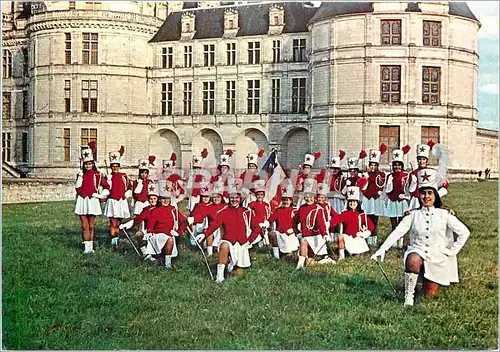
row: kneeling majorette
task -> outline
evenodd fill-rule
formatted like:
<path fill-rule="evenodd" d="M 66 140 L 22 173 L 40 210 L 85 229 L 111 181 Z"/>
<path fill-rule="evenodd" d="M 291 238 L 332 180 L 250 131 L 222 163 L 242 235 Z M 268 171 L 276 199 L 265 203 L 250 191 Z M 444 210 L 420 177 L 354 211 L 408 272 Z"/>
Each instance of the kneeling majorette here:
<path fill-rule="evenodd" d="M 212 185 L 211 193 L 212 199 L 211 203 L 209 206 L 208 223 L 209 225 L 217 220 L 221 210 L 228 206 L 223 199 L 224 186 L 222 182 L 217 182 Z M 207 248 L 208 256 L 212 255 L 214 248 L 216 251 L 218 250 L 221 237 L 221 229 L 219 228 L 214 231 L 212 235 L 207 236 Z"/>
<path fill-rule="evenodd" d="M 406 216 L 387 238 L 378 251 L 370 258 L 383 261 L 386 252 L 401 237 L 410 231 L 410 243 L 405 253 L 403 260 L 405 267 L 405 306 L 412 306 L 414 302 L 414 294 L 419 274 L 424 269 L 424 291 L 427 296 L 436 296 L 440 285 L 447 286 L 451 283 L 459 282 L 457 259 L 457 255 L 465 244 L 470 234 L 468 228 L 446 209 L 440 209 L 441 201 L 438 192 L 438 182 L 439 176 L 437 171 L 432 169 L 423 169 L 418 172 L 420 208 L 412 211 Z M 453 238 L 455 233 L 458 239 Z"/>
<path fill-rule="evenodd" d="M 138 169 L 139 167 L 139 172 L 138 179 L 133 181 L 132 187 L 133 191 L 133 198 L 135 202 L 133 214 L 136 215 L 140 214 L 144 208 L 149 206 L 148 199 L 148 194 L 149 184 L 153 181 L 149 178 L 150 174 L 150 170 L 154 165 L 155 157 L 150 155 L 148 160 L 144 159 L 139 160 Z"/>
<path fill-rule="evenodd" d="M 330 223 L 333 218 L 339 215 L 333 208 L 326 200 L 326 197 L 328 193 L 328 186 L 324 183 L 318 183 L 316 189 L 317 189 L 316 194 L 316 203 L 323 208 L 325 219 L 326 227 L 328 231 L 331 228 Z M 330 241 L 334 241 L 334 232 L 329 233 Z"/>
<path fill-rule="evenodd" d="M 223 230 L 221 234 L 221 239 L 219 245 L 219 263 L 217 266 L 217 273 L 216 282 L 221 284 L 225 279 L 225 273 L 226 265 L 228 273 L 234 271 L 235 274 L 242 274 L 244 269 L 251 266 L 250 257 L 248 247 L 248 238 L 250 231 L 251 210 L 241 206 L 241 179 L 240 182 L 231 182 L 227 185 L 229 197 L 229 205 L 218 212 L 216 220 L 210 223 L 208 228 L 204 233 L 200 234 L 196 237 L 197 242 L 201 242 L 219 228 Z"/>
<path fill-rule="evenodd" d="M 95 142 L 91 142 L 88 147 L 83 148 L 81 152 L 81 162 L 82 166 L 77 175 L 77 179 L 75 185 L 77 196 L 75 208 L 75 214 L 79 215 L 82 227 L 83 243 L 85 247 L 84 252 L 86 254 L 94 252 L 93 246 L 94 236 L 94 229 L 95 217 L 102 214 L 100 200 L 106 198 L 109 194 L 109 185 L 103 175 L 97 170 L 94 159 L 95 151 Z"/>
<path fill-rule="evenodd" d="M 209 216 L 211 201 L 211 190 L 208 184 L 200 189 L 200 200 L 194 207 L 187 219 L 188 225 L 193 226 L 193 233 L 195 236 L 202 233 L 206 230 L 208 226 Z M 211 246 L 207 246 L 207 250 L 209 257 L 212 253 L 212 249 Z M 190 236 L 189 241 L 192 246 L 196 245 L 193 238 Z"/>
<path fill-rule="evenodd" d="M 341 224 L 341 230 L 338 238 L 339 256 L 339 260 L 345 259 L 345 249 L 352 255 L 359 254 L 369 251 L 369 250 L 366 240 L 371 234 L 374 228 L 374 225 L 361 208 L 360 198 L 361 196 L 359 187 L 355 186 L 349 186 L 347 189 L 347 209 L 338 216 L 334 217 L 331 224 L 332 227 Z"/>

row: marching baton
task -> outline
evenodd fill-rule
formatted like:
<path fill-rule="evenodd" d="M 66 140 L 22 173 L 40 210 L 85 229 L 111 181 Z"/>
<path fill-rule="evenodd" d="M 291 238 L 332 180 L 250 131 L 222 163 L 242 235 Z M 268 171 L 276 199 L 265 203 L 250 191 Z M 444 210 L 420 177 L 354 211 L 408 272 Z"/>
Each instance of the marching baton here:
<path fill-rule="evenodd" d="M 327 243 L 326 239 L 325 242 L 315 254 L 312 259 L 312 261 L 315 261 L 317 257 L 319 252 L 321 252 L 321 251 L 325 246 Z M 307 264 L 308 261 L 306 259 L 305 267 L 309 266 Z"/>
<path fill-rule="evenodd" d="M 378 264 L 377 265 L 383 274 L 385 278 L 389 284 L 392 290 L 395 294 L 397 297 L 398 295 L 394 287 L 390 281 L 387 274 L 386 273 L 380 264 L 377 260 L 374 261 Z"/>
<path fill-rule="evenodd" d="M 214 280 L 213 274 L 211 270 L 206 256 L 203 250 L 203 249 L 196 239 L 192 231 L 189 226 L 185 227 L 187 228 L 188 232 L 195 243 L 200 250 L 203 256 L 204 260 L 209 272 L 211 279 Z"/>
<path fill-rule="evenodd" d="M 128 234 L 125 230 L 126 229 L 122 229 L 122 230 L 131 244 L 135 251 L 140 257 L 142 259 L 143 256 L 139 251 Z"/>

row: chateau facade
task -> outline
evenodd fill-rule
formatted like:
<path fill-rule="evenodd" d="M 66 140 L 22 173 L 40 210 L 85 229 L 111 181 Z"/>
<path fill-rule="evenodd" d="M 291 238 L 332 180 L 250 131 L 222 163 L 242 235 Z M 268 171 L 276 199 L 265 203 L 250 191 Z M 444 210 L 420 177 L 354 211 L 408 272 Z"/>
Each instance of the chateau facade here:
<path fill-rule="evenodd" d="M 319 151 L 324 154 L 315 166 L 322 166 L 341 149 L 354 157 L 363 149 L 377 148 L 382 141 L 388 144 L 390 150 L 410 144 L 406 166 L 415 166 L 415 145 L 432 139 L 448 146 L 450 173 L 458 177 L 468 177 L 485 168 L 498 172 L 498 133 L 477 128 L 478 31 L 480 24 L 465 3 L 427 2 L 322 3 L 318 8 L 302 3 L 270 3 L 190 8 L 181 2 L 57 2 L 3 4 L 3 161 L 35 177 L 65 177 L 75 174 L 81 146 L 93 139 L 97 142 L 98 160 L 102 166 L 108 152 L 125 146 L 124 167 L 136 168 L 138 159 L 153 155 L 159 160 L 168 158 L 175 151 L 178 165 L 189 166 L 192 154 L 207 148 L 209 153 L 205 166 L 213 165 L 225 149 L 234 149 L 232 165 L 237 168 L 245 168 L 247 153 L 277 148 L 282 165 L 294 167 L 301 163 L 305 152 Z M 387 169 L 387 155 L 382 167 Z"/>

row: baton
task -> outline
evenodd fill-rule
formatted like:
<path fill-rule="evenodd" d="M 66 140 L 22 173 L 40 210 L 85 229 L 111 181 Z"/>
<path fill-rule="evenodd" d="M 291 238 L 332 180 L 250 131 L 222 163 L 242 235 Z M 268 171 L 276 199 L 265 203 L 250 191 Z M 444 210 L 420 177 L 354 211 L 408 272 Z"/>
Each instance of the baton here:
<path fill-rule="evenodd" d="M 203 250 L 203 249 L 194 236 L 193 232 L 192 231 L 189 226 L 185 227 L 187 228 L 188 232 L 195 243 L 200 250 L 203 256 L 204 260 L 205 263 L 208 269 L 211 279 L 214 280 L 213 274 L 211 270 L 206 256 Z"/>
<path fill-rule="evenodd" d="M 139 256 L 142 259 L 143 256 L 139 251 L 128 234 L 125 230 L 126 229 L 122 229 L 123 233 L 124 233 L 131 244 L 135 251 Z"/>
<path fill-rule="evenodd" d="M 374 261 L 378 264 L 377 265 L 383 274 L 385 278 L 389 284 L 392 290 L 395 294 L 397 297 L 398 295 L 394 287 L 390 281 L 387 274 L 386 273 L 380 264 L 377 260 Z"/>
<path fill-rule="evenodd" d="M 321 252 L 321 251 L 325 246 L 327 243 L 326 239 L 325 242 L 315 254 L 312 259 L 312 261 L 315 261 L 317 257 L 319 252 Z M 308 261 L 306 259 L 305 267 L 309 266 L 307 264 Z"/>

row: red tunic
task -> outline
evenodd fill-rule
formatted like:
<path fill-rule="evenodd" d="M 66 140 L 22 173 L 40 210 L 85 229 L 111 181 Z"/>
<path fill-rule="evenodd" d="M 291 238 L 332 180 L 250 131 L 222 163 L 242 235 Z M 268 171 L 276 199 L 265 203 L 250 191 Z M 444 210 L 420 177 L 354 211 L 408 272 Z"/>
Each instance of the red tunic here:
<path fill-rule="evenodd" d="M 331 175 L 329 186 L 330 184 L 330 191 L 333 192 L 341 192 L 344 187 L 345 187 L 346 183 L 346 179 L 341 173 L 335 176 Z"/>
<path fill-rule="evenodd" d="M 192 212 L 191 211 L 191 215 L 194 219 L 194 223 L 203 223 L 206 217 L 207 219 L 211 211 L 211 203 L 206 203 L 200 202 L 195 205 L 195 206 Z"/>
<path fill-rule="evenodd" d="M 400 194 L 404 194 L 405 192 L 405 183 L 406 183 L 409 176 L 410 175 L 406 172 L 394 172 L 391 174 L 393 177 L 392 181 L 393 185 L 393 188 L 391 192 L 387 194 L 388 198 L 392 201 L 402 201 L 399 197 Z"/>
<path fill-rule="evenodd" d="M 171 205 L 166 206 L 162 206 L 154 208 L 151 212 L 147 226 L 148 232 L 153 234 L 158 233 L 163 233 L 167 235 L 170 235 L 171 230 L 175 230 L 181 235 L 185 231 L 187 223 L 186 219 L 183 214 Z"/>
<path fill-rule="evenodd" d="M 257 238 L 261 231 L 260 223 L 262 223 L 268 219 L 271 211 L 270 206 L 267 202 L 252 201 L 249 205 L 249 207 L 252 211 L 251 224 L 250 224 L 252 232 L 248 241 L 251 243 Z"/>
<path fill-rule="evenodd" d="M 300 222 L 302 236 L 304 237 L 320 235 L 326 235 L 327 233 L 325 218 L 323 210 L 319 205 L 315 204 L 308 205 L 304 203 L 298 210 L 295 215 L 294 222 L 295 227 L 295 231 L 298 232 L 297 226 Z"/>
<path fill-rule="evenodd" d="M 175 195 L 180 195 L 185 193 L 185 190 L 182 185 L 183 180 L 179 174 L 173 173 L 172 174 L 168 176 L 166 180 L 168 185 L 169 184 L 173 191 Z"/>
<path fill-rule="evenodd" d="M 371 220 L 363 213 L 359 213 L 355 210 L 345 210 L 338 216 L 333 219 L 330 225 L 331 229 L 339 224 L 343 224 L 343 233 L 347 234 L 353 237 L 356 237 L 356 233 L 361 231 L 358 218 L 361 217 L 361 225 L 367 226 L 369 230 L 373 232 L 374 226 Z"/>
<path fill-rule="evenodd" d="M 138 180 L 134 180 L 132 185 L 133 193 L 133 197 L 136 201 L 145 202 L 147 201 L 148 197 L 148 187 L 151 182 L 152 181 L 148 178 L 141 180 L 143 181 L 143 185 L 142 189 L 140 193 L 135 193 L 135 190 L 138 184 Z"/>
<path fill-rule="evenodd" d="M 297 176 L 297 179 L 295 185 L 295 190 L 299 192 L 303 191 L 303 188 L 304 180 L 308 178 L 308 175 L 301 173 Z"/>
<path fill-rule="evenodd" d="M 271 225 L 275 221 L 277 224 L 276 230 L 283 234 L 287 234 L 287 230 L 293 227 L 293 221 L 295 214 L 297 210 L 291 206 L 289 207 L 279 207 L 275 209 L 268 220 Z"/>
<path fill-rule="evenodd" d="M 363 194 L 366 198 L 371 199 L 375 199 L 379 198 L 379 196 L 378 192 L 383 190 L 385 183 L 385 173 L 379 170 L 375 172 L 368 172 L 368 185 L 366 189 L 367 190 L 362 191 Z"/>
<path fill-rule="evenodd" d="M 248 242 L 247 233 L 251 215 L 251 210 L 244 207 L 233 208 L 228 206 L 220 211 L 216 220 L 210 223 L 208 229 L 204 232 L 207 237 L 220 227 L 222 228 L 221 235 L 223 240 L 229 241 L 232 245 L 238 243 L 242 245 Z"/>
<path fill-rule="evenodd" d="M 325 203 L 316 203 L 323 209 L 325 217 L 325 221 L 331 221 L 331 219 L 339 215 L 331 206 L 328 202 L 323 202 Z"/>
<path fill-rule="evenodd" d="M 254 190 L 253 182 L 254 182 L 260 179 L 259 173 L 258 170 L 253 171 L 247 170 L 244 171 L 244 172 L 240 174 L 239 178 L 243 181 L 243 188 L 245 188 L 253 192 Z"/>
<path fill-rule="evenodd" d="M 151 214 L 156 207 L 150 205 L 142 209 L 140 214 L 134 217 L 134 219 L 133 219 L 135 224 L 139 224 L 142 222 L 146 222 L 146 226 L 147 224 L 147 223 L 150 218 Z"/>
<path fill-rule="evenodd" d="M 208 215 L 209 219 L 209 223 L 210 223 L 216 220 L 219 215 L 220 211 L 228 206 L 226 203 L 220 202 L 222 203 L 214 204 L 216 203 L 211 203 L 209 207 L 209 213 Z"/>
<path fill-rule="evenodd" d="M 116 200 L 125 199 L 125 192 L 131 188 L 131 183 L 129 179 L 125 173 L 111 173 L 111 183 L 110 194 L 108 198 Z"/>
<path fill-rule="evenodd" d="M 412 170 L 411 174 L 414 175 L 417 180 L 417 186 L 415 190 L 411 193 L 412 196 L 418 198 L 419 196 L 418 179 L 418 177 L 417 176 L 419 171 L 423 169 L 419 168 L 418 168 L 413 170 Z"/>
<path fill-rule="evenodd" d="M 100 185 L 105 189 L 110 189 L 109 185 L 105 177 L 98 172 L 93 170 L 87 170 L 89 171 L 84 171 L 82 185 L 76 189 L 77 194 L 83 198 L 92 197 L 92 193 L 97 193 Z"/>

